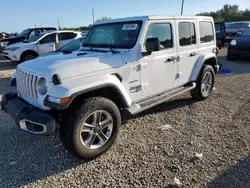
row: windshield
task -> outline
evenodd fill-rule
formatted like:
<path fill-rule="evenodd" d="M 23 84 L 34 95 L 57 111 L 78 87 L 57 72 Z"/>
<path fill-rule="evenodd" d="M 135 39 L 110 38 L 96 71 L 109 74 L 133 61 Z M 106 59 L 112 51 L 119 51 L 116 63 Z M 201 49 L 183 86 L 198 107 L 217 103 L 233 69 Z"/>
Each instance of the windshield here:
<path fill-rule="evenodd" d="M 24 43 L 28 43 L 35 42 L 40 38 L 41 38 L 41 35 L 35 35 L 30 38 L 23 41 Z"/>
<path fill-rule="evenodd" d="M 86 37 L 85 42 L 84 40 L 83 46 L 87 47 L 91 46 L 94 47 L 107 48 L 107 46 L 109 46 L 113 48 L 124 48 L 128 49 L 133 48 L 136 43 L 137 39 L 139 35 L 142 23 L 142 21 L 134 21 L 130 22 L 122 22 L 112 23 L 97 25 L 93 26 Z"/>
<path fill-rule="evenodd" d="M 234 23 L 229 25 L 228 25 L 227 29 L 234 29 L 247 28 L 249 25 L 249 23 Z"/>
<path fill-rule="evenodd" d="M 75 51 L 79 49 L 81 45 L 83 40 L 84 40 L 84 37 L 80 38 L 79 38 L 72 41 L 67 44 L 58 50 L 59 51 L 67 51 L 71 52 Z"/>
<path fill-rule="evenodd" d="M 19 35 L 20 36 L 24 36 L 30 32 L 30 29 L 25 29 L 27 30 L 23 30 Z"/>
<path fill-rule="evenodd" d="M 250 37 L 250 28 L 248 29 L 247 29 L 240 35 L 243 37 Z"/>

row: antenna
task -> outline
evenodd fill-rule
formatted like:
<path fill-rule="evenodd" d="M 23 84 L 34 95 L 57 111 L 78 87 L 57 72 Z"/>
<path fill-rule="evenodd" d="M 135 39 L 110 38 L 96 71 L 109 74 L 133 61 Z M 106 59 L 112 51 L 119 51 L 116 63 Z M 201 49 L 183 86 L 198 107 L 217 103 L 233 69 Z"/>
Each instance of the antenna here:
<path fill-rule="evenodd" d="M 93 24 L 95 21 L 95 12 L 93 8 L 92 7 L 92 12 L 93 20 Z"/>
<path fill-rule="evenodd" d="M 181 13 L 182 16 L 183 14 L 184 2 L 184 0 L 182 0 Z"/>

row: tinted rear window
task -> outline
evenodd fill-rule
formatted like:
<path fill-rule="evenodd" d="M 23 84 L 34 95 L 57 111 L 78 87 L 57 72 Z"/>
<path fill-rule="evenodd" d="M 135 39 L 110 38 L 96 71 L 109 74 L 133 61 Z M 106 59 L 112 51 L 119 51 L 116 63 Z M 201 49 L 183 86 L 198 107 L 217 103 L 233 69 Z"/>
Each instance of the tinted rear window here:
<path fill-rule="evenodd" d="M 179 25 L 179 42 L 180 46 L 184 46 L 194 44 L 196 43 L 196 38 L 195 27 L 194 23 L 188 22 L 180 22 Z"/>
<path fill-rule="evenodd" d="M 205 43 L 214 41 L 214 33 L 213 26 L 212 22 L 206 21 L 201 21 L 203 22 L 199 22 L 200 34 L 200 41 L 201 43 Z"/>

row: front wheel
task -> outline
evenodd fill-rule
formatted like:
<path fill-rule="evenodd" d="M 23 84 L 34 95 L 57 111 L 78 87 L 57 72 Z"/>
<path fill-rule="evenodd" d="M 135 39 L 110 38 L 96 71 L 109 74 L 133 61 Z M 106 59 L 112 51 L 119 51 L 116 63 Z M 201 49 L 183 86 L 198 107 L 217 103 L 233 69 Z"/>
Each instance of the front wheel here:
<path fill-rule="evenodd" d="M 97 157 L 106 152 L 113 143 L 118 133 L 119 129 L 121 125 L 121 117 L 120 112 L 117 106 L 110 100 L 106 98 L 98 97 L 93 97 L 85 100 L 82 105 L 74 106 L 70 110 L 71 114 L 62 121 L 62 125 L 60 129 L 60 137 L 63 144 L 66 149 L 73 155 L 81 159 L 92 159 Z"/>
<path fill-rule="evenodd" d="M 22 54 L 22 55 L 20 59 L 20 63 L 22 63 L 29 60 L 35 59 L 37 56 L 37 54 L 30 52 L 29 52 Z"/>
<path fill-rule="evenodd" d="M 202 70 L 196 82 L 196 84 L 197 84 L 195 89 L 191 90 L 191 92 L 190 92 L 193 98 L 200 100 L 204 100 L 210 96 L 213 90 L 215 78 L 215 73 L 213 67 L 210 65 L 204 65 Z"/>

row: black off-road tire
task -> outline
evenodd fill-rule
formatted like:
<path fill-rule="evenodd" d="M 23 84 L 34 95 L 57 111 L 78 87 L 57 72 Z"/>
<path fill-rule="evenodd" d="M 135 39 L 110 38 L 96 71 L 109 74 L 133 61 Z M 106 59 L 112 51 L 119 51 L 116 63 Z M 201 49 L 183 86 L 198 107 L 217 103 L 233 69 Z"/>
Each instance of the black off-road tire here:
<path fill-rule="evenodd" d="M 68 110 L 68 115 L 65 116 L 62 121 L 59 134 L 60 134 L 60 138 L 62 143 L 66 150 L 74 156 L 80 159 L 87 160 L 96 158 L 101 155 L 109 149 L 115 140 L 117 136 L 119 129 L 121 125 L 121 115 L 119 110 L 115 103 L 110 100 L 106 98 L 100 97 L 91 97 L 93 98 L 88 98 L 84 100 L 82 104 L 76 104 L 71 106 Z M 109 139 L 101 148 L 95 149 L 89 149 L 83 145 L 80 139 L 80 129 L 83 122 L 88 116 L 96 110 L 104 110 L 108 112 L 112 116 L 113 120 L 113 130 L 111 135 Z"/>
<path fill-rule="evenodd" d="M 195 99 L 198 100 L 204 100 L 208 98 L 211 94 L 213 90 L 215 79 L 215 73 L 213 67 L 210 65 L 204 65 L 202 71 L 200 73 L 196 82 L 196 88 L 190 91 L 191 96 Z M 207 72 L 210 72 L 212 75 L 212 86 L 211 91 L 207 94 L 205 94 L 202 90 L 202 81 Z"/>

